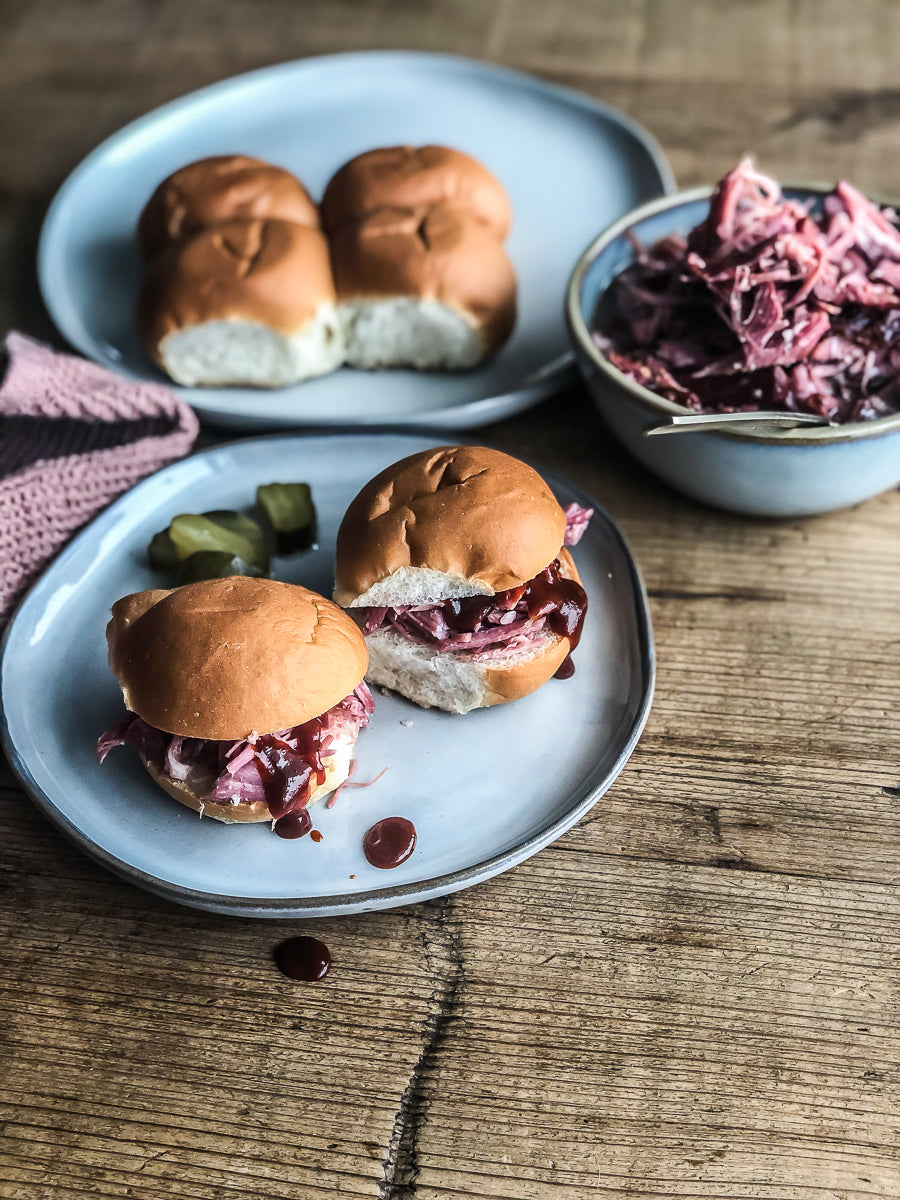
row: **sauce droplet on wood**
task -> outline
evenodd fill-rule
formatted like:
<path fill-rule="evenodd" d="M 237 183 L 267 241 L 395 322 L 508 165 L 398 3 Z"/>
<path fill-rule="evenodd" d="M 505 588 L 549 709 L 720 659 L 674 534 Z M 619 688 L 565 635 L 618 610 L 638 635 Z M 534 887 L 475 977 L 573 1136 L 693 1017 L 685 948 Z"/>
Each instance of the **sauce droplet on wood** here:
<path fill-rule="evenodd" d="M 417 837 L 413 823 L 406 818 L 393 816 L 382 819 L 370 828 L 363 837 L 363 848 L 365 856 L 369 863 L 378 869 L 391 869 L 400 865 L 408 859 L 415 848 Z"/>
<path fill-rule="evenodd" d="M 298 936 L 283 941 L 274 948 L 273 957 L 278 969 L 287 977 L 297 981 L 312 982 L 324 979 L 331 967 L 331 955 L 327 946 L 317 939 L 309 936 Z"/>

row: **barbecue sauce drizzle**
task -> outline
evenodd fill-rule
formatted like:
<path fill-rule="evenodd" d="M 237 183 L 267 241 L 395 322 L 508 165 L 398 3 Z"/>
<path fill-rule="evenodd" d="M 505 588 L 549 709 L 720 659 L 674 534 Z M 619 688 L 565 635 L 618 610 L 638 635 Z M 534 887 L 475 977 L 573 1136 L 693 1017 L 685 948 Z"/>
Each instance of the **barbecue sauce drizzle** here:
<path fill-rule="evenodd" d="M 299 744 L 295 748 L 273 734 L 263 735 L 255 741 L 255 762 L 261 778 L 267 806 L 275 822 L 274 831 L 283 838 L 293 839 L 305 836 L 313 826 L 306 809 L 312 790 L 326 781 L 326 771 L 322 761 L 322 720 L 316 718 L 298 727 L 294 735 Z"/>
<path fill-rule="evenodd" d="M 580 583 L 561 576 L 559 560 L 555 559 L 541 572 L 525 584 L 488 597 L 478 596 L 444 601 L 441 606 L 442 614 L 448 626 L 456 632 L 477 632 L 486 612 L 493 608 L 512 610 L 523 599 L 530 618 L 546 617 L 547 626 L 554 635 L 569 639 L 571 653 L 577 646 L 580 639 L 587 607 L 587 596 Z"/>

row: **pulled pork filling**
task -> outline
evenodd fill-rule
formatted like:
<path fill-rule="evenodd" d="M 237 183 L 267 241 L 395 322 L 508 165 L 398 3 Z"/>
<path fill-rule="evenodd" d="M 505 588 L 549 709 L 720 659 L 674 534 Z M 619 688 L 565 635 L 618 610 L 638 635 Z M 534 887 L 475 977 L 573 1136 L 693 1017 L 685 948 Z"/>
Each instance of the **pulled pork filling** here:
<path fill-rule="evenodd" d="M 707 217 L 685 237 L 670 236 L 645 249 L 636 243 L 636 261 L 615 279 L 592 337 L 614 366 L 643 386 L 672 401 L 699 412 L 782 410 L 813 413 L 840 423 L 869 420 L 900 411 L 900 236 L 892 209 L 881 209 L 846 182 L 839 182 L 816 213 L 811 203 L 785 198 L 777 181 L 759 173 L 747 158 L 718 183 Z"/>
<path fill-rule="evenodd" d="M 265 801 L 274 820 L 306 807 L 313 791 L 326 781 L 326 760 L 340 744 L 353 745 L 360 730 L 367 726 L 375 705 L 364 681 L 353 692 L 321 716 L 289 729 L 233 741 L 221 741 L 177 736 L 158 730 L 131 711 L 97 740 L 96 753 L 101 764 L 113 747 L 126 744 L 135 747 L 162 777 L 188 785 L 199 799 L 235 804 Z"/>
<path fill-rule="evenodd" d="M 474 661 L 491 660 L 512 656 L 524 650 L 539 651 L 552 643 L 555 637 L 568 637 L 572 651 L 578 643 L 587 607 L 587 598 L 580 584 L 561 575 L 559 559 L 555 559 L 543 571 L 522 585 L 490 596 L 475 596 L 421 605 L 361 608 L 357 610 L 364 618 L 363 630 L 366 636 L 381 628 L 390 628 L 406 638 L 441 652 L 461 652 Z M 566 510 L 565 546 L 577 544 L 584 532 L 594 511 L 572 503 Z"/>

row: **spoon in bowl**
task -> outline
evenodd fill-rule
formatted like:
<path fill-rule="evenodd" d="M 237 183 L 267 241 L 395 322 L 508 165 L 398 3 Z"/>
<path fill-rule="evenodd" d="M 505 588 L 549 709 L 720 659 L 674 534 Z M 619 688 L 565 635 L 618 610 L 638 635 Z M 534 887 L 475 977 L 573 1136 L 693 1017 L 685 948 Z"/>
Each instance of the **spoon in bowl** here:
<path fill-rule="evenodd" d="M 816 414 L 779 411 L 770 412 L 758 411 L 740 411 L 727 413 L 689 413 L 672 415 L 659 424 L 645 430 L 645 436 L 676 433 L 707 432 L 724 432 L 743 429 L 752 432 L 766 433 L 776 429 L 790 429 L 807 426 L 833 426 L 835 422 Z"/>

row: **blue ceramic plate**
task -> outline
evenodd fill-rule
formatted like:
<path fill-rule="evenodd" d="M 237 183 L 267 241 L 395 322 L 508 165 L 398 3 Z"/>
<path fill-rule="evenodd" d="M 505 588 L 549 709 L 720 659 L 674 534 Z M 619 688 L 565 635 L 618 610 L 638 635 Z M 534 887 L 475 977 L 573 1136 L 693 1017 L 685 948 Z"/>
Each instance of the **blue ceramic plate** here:
<path fill-rule="evenodd" d="M 137 379 L 162 379 L 136 342 L 132 318 L 141 267 L 133 243 L 137 215 L 159 181 L 184 163 L 213 154 L 247 152 L 293 170 L 319 198 L 330 175 L 350 157 L 381 144 L 442 142 L 474 154 L 500 178 L 510 194 L 515 219 L 507 246 L 520 280 L 520 315 L 514 335 L 501 352 L 477 370 L 460 374 L 343 371 L 286 389 L 178 389 L 206 420 L 244 429 L 329 424 L 426 424 L 448 428 L 471 428 L 519 411 L 555 389 L 572 361 L 563 315 L 565 287 L 572 265 L 596 231 L 636 205 L 672 188 L 672 175 L 659 147 L 639 125 L 599 102 L 521 74 L 467 60 L 428 54 L 365 52 L 286 63 L 219 83 L 171 103 L 128 125 L 91 153 L 62 186 L 47 215 L 39 251 L 39 274 L 44 301 L 64 337 L 91 358 Z"/>
<path fill-rule="evenodd" d="M 653 652 L 647 605 L 640 579 L 623 538 L 609 517 L 585 493 L 547 473 L 562 504 L 574 500 L 598 509 L 575 555 L 591 603 L 572 680 L 552 680 L 536 693 L 512 704 L 459 716 L 420 709 L 399 698 L 376 695 L 376 715 L 357 743 L 357 781 L 385 775 L 369 788 L 345 790 L 331 811 L 320 804 L 311 810 L 323 840 L 283 841 L 265 825 L 225 826 L 178 805 L 151 781 L 134 752 L 117 748 L 101 768 L 92 754 L 95 740 L 124 710 L 118 687 L 107 666 L 104 632 L 110 604 L 122 594 L 166 583 L 145 566 L 148 538 L 179 512 L 251 507 L 257 484 L 279 480 L 309 480 L 321 520 L 319 549 L 275 563 L 275 576 L 330 594 L 335 536 L 341 517 L 358 487 L 391 462 L 435 444 L 432 439 L 387 434 L 320 437 L 273 437 L 240 442 L 195 455 L 147 479 L 95 520 L 63 553 L 24 601 L 8 630 L 2 665 L 3 740 L 14 769 L 38 807 L 88 854 L 134 883 L 175 901 L 218 912 L 258 916 L 319 916 L 388 907 L 449 893 L 498 874 L 537 852 L 576 822 L 604 794 L 631 754 L 649 713 L 653 683 Z M 366 828 L 386 815 L 406 815 L 418 829 L 418 845 L 410 860 L 392 872 L 378 871 L 366 862 L 360 845 Z"/>

